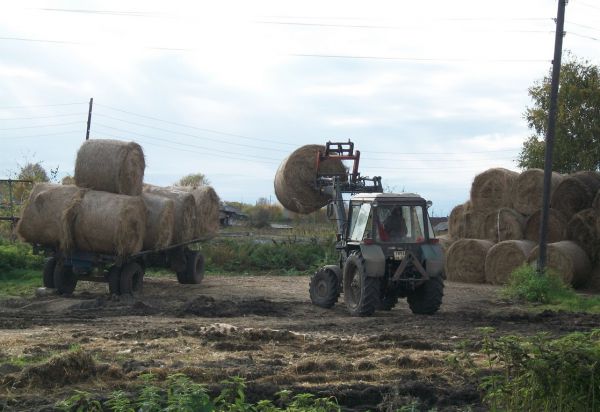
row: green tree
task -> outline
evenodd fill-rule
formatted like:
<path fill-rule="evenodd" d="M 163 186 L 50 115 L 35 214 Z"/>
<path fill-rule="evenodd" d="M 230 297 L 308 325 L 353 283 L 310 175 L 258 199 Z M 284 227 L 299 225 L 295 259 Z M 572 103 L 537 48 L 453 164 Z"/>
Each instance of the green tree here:
<path fill-rule="evenodd" d="M 600 68 L 585 60 L 578 59 L 569 53 L 565 62 L 561 67 L 553 164 L 553 170 L 562 173 L 570 173 L 580 170 L 600 170 Z M 529 94 L 533 100 L 533 105 L 527 108 L 524 116 L 530 129 L 534 132 L 524 143 L 517 162 L 521 168 L 543 168 L 550 96 L 551 73 L 540 80 L 536 81 L 529 90 Z"/>
<path fill-rule="evenodd" d="M 197 187 L 210 184 L 210 182 L 204 174 L 200 173 L 194 174 L 189 174 L 181 178 L 176 184 L 176 185 L 180 186 L 184 186 Z"/>

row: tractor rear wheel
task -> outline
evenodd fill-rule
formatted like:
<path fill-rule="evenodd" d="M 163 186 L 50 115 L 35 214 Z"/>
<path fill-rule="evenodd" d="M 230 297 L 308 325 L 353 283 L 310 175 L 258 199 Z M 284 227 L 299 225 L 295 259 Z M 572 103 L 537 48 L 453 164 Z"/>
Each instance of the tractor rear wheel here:
<path fill-rule="evenodd" d="M 344 299 L 349 313 L 353 316 L 369 316 L 373 314 L 379 304 L 380 282 L 379 278 L 369 277 L 367 274 L 364 259 L 358 251 L 350 255 L 345 262 L 343 274 L 343 283 Z"/>
<path fill-rule="evenodd" d="M 57 259 L 55 265 L 53 276 L 54 287 L 56 288 L 59 295 L 69 295 L 73 293 L 76 287 L 77 281 L 77 275 L 73 271 L 73 267 L 65 265 L 64 260 L 60 259 Z"/>
<path fill-rule="evenodd" d="M 436 313 L 439 309 L 442 303 L 444 285 L 442 277 L 433 277 L 429 279 L 422 285 L 407 295 L 407 300 L 411 311 L 415 314 L 423 314 L 430 315 Z"/>
<path fill-rule="evenodd" d="M 340 295 L 339 281 L 337 275 L 332 271 L 325 268 L 321 268 L 310 278 L 309 292 L 312 303 L 317 306 L 329 309 L 335 305 Z"/>
<path fill-rule="evenodd" d="M 398 294 L 394 292 L 391 292 L 387 291 L 383 293 L 381 295 L 379 303 L 377 307 L 378 310 L 390 311 L 391 310 L 395 307 L 398 302 Z"/>

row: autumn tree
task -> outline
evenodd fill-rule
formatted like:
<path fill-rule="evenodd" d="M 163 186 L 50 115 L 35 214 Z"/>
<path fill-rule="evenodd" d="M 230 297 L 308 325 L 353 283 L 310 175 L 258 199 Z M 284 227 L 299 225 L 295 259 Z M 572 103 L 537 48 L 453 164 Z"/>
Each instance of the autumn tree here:
<path fill-rule="evenodd" d="M 592 64 L 588 61 L 578 59 L 569 54 L 566 62 L 561 67 L 553 158 L 553 170 L 562 173 L 570 173 L 580 170 L 600 170 L 600 67 Z M 535 83 L 528 91 L 534 104 L 526 109 L 525 118 L 533 133 L 524 143 L 517 162 L 521 168 L 544 168 L 545 145 L 550 97 L 551 73 Z"/>
<path fill-rule="evenodd" d="M 197 187 L 210 184 L 210 182 L 204 174 L 200 173 L 194 174 L 189 174 L 181 178 L 176 184 L 176 185 L 180 186 L 184 186 Z"/>

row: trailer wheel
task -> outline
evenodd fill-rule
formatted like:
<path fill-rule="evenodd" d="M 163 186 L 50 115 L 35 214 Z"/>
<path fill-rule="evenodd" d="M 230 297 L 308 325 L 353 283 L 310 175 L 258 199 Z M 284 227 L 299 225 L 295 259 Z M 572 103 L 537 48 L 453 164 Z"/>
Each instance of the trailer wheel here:
<path fill-rule="evenodd" d="M 130 262 L 123 266 L 120 272 L 120 295 L 131 294 L 138 294 L 142 292 L 144 271 L 142 267 L 138 263 L 134 262 Z"/>
<path fill-rule="evenodd" d="M 328 309 L 333 307 L 338 300 L 340 293 L 339 282 L 338 278 L 334 272 L 325 268 L 321 268 L 310 278 L 309 289 L 309 293 L 311 301 L 314 305 Z"/>
<path fill-rule="evenodd" d="M 380 279 L 367 276 L 364 259 L 360 253 L 352 253 L 347 259 L 344 266 L 343 277 L 343 281 L 344 297 L 347 309 L 352 316 L 369 316 L 373 314 L 379 303 L 380 283 Z"/>
<path fill-rule="evenodd" d="M 121 293 L 120 285 L 121 277 L 121 270 L 120 266 L 112 266 L 109 270 L 107 276 L 109 292 L 112 295 L 120 295 Z"/>
<path fill-rule="evenodd" d="M 54 287 L 56 288 L 59 295 L 69 295 L 73 293 L 76 287 L 77 281 L 77 275 L 73 271 L 72 266 L 66 266 L 63 259 L 57 259 L 55 265 L 53 276 Z"/>
<path fill-rule="evenodd" d="M 57 261 L 55 257 L 50 257 L 45 260 L 43 271 L 43 286 L 47 288 L 55 288 L 54 279 L 54 272 L 56 265 L 56 261 Z"/>
<path fill-rule="evenodd" d="M 180 284 L 199 284 L 202 282 L 204 275 L 204 258 L 202 254 L 198 251 L 186 250 L 186 266 L 185 271 L 177 272 L 177 278 Z"/>

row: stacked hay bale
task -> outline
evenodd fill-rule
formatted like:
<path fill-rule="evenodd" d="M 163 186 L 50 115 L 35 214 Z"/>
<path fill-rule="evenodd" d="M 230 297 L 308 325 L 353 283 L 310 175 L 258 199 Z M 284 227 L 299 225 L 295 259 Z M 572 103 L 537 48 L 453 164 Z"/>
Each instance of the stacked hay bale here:
<path fill-rule="evenodd" d="M 17 231 L 21 238 L 31 243 L 44 245 L 66 253 L 77 250 L 125 257 L 143 250 L 156 250 L 193 239 L 196 232 L 196 217 L 197 207 L 193 194 L 186 191 L 167 188 L 155 188 L 142 191 L 145 165 L 142 148 L 137 143 L 114 140 L 95 139 L 86 141 L 79 150 L 77 155 L 74 180 L 76 185 L 39 184 L 35 186 L 23 210 Z M 202 203 L 203 226 L 215 231 L 218 224 L 218 198 L 212 188 L 202 188 L 200 199 L 211 198 Z"/>
<path fill-rule="evenodd" d="M 477 175 L 473 181 L 470 200 L 454 208 L 449 217 L 449 238 L 447 242 L 453 245 L 447 249 L 447 275 L 450 280 L 501 284 L 506 282 L 510 273 L 516 268 L 528 262 L 535 262 L 538 255 L 536 245 L 539 241 L 544 173 L 539 169 L 527 170 L 520 174 L 503 169 L 494 168 Z M 585 286 L 594 266 L 596 273 L 600 273 L 600 172 L 579 172 L 566 177 L 553 172 L 551 182 L 551 198 L 548 227 L 548 268 L 560 272 L 564 279 L 574 286 Z M 481 251 L 481 243 L 467 242 L 462 240 L 484 240 L 492 243 L 483 258 Z M 485 268 L 480 275 L 464 275 L 481 267 Z M 469 260 L 462 257 L 464 253 L 471 253 Z M 474 250 L 468 252 L 466 245 Z"/>

